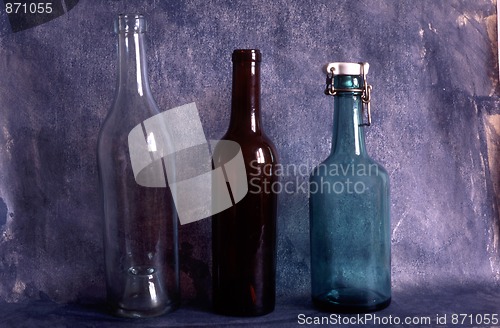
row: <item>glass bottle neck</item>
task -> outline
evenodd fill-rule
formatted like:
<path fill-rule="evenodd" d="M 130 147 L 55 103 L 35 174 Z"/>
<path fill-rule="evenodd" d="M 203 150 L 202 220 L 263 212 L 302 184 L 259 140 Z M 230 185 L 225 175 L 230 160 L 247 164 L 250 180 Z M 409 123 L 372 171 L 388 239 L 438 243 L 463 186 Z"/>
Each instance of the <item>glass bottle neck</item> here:
<path fill-rule="evenodd" d="M 260 62 L 248 60 L 236 61 L 233 60 L 233 74 L 232 91 L 231 114 L 229 128 L 228 132 L 247 133 L 252 133 L 261 134 L 260 111 Z"/>
<path fill-rule="evenodd" d="M 128 95 L 136 95 L 141 97 L 150 95 L 150 91 L 148 79 L 146 57 L 146 51 L 144 33 L 135 31 L 136 32 L 122 32 L 118 34 L 118 96 L 124 92 Z"/>
<path fill-rule="evenodd" d="M 343 154 L 348 155 L 365 156 L 366 154 L 364 135 L 364 128 L 361 124 L 363 123 L 362 110 L 362 102 L 360 93 L 342 92 L 334 96 L 334 120 L 333 131 L 332 154 L 337 155 Z"/>

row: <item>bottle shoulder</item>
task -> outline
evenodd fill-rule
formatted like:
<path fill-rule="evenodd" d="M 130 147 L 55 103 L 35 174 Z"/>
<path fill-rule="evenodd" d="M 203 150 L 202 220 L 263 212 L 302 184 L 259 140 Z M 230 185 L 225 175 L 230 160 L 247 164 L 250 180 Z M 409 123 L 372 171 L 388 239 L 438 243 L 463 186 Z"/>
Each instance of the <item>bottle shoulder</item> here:
<path fill-rule="evenodd" d="M 264 134 L 242 134 L 226 133 L 220 140 L 234 141 L 239 145 L 245 162 L 249 162 L 253 160 L 264 163 L 269 163 L 273 164 L 278 162 L 278 156 L 276 148 L 271 140 Z M 217 157 L 217 149 L 214 152 L 214 157 Z"/>
<path fill-rule="evenodd" d="M 388 180 L 389 174 L 382 164 L 379 163 L 375 160 L 367 155 L 360 156 L 356 156 L 334 155 L 332 154 L 312 169 L 311 176 L 377 176 L 383 178 L 384 180 Z"/>
<path fill-rule="evenodd" d="M 332 153 L 320 163 L 325 164 L 350 164 L 348 163 L 357 164 L 373 164 L 378 166 L 383 167 L 381 164 L 371 157 L 366 153 L 358 155 L 339 153 L 341 154 Z"/>
<path fill-rule="evenodd" d="M 226 140 L 233 141 L 238 143 L 242 149 L 247 148 L 265 148 L 276 153 L 276 149 L 273 142 L 263 133 L 231 133 L 227 132 L 220 140 Z"/>
<path fill-rule="evenodd" d="M 116 97 L 101 126 L 101 132 L 105 131 L 111 133 L 124 132 L 128 133 L 133 128 L 148 119 L 156 115 L 162 113 L 154 100 L 151 96 L 137 97 L 124 94 Z"/>
<path fill-rule="evenodd" d="M 116 96 L 114 100 L 110 109 L 110 114 L 114 114 L 122 116 L 128 116 L 141 118 L 145 119 L 161 112 L 153 96 L 148 92 L 141 94 L 131 92 L 119 91 Z"/>

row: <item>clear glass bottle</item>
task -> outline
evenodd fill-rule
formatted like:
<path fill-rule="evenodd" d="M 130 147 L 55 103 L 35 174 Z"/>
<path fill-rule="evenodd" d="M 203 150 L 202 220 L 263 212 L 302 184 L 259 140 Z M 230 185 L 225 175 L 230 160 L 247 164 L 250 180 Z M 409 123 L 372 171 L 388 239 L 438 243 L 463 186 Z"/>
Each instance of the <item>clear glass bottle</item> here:
<path fill-rule="evenodd" d="M 389 178 L 385 169 L 367 155 L 363 127 L 370 124 L 370 115 L 368 107 L 368 123 L 363 123 L 363 107 L 369 106 L 371 86 L 366 83 L 368 63 L 330 63 L 328 67 L 327 94 L 334 96 L 334 118 L 332 151 L 325 161 L 318 165 L 312 172 L 310 178 L 310 227 L 312 290 L 313 304 L 324 310 L 334 312 L 365 312 L 379 310 L 389 305 L 391 298 L 390 208 L 389 193 Z"/>
<path fill-rule="evenodd" d="M 217 313 L 236 316 L 255 316 L 267 314 L 275 308 L 276 239 L 277 194 L 272 189 L 277 180 L 276 171 L 277 153 L 273 144 L 263 132 L 260 117 L 260 72 L 261 52 L 256 49 L 238 49 L 232 53 L 233 69 L 233 80 L 230 124 L 227 132 L 222 139 L 237 142 L 241 148 L 246 171 L 246 178 L 249 190 L 243 199 L 224 211 L 212 216 L 213 285 L 213 299 L 214 309 Z M 224 152 L 216 147 L 213 157 L 215 167 L 220 167 L 226 163 Z"/>
<path fill-rule="evenodd" d="M 104 235 L 105 265 L 108 302 L 114 314 L 127 317 L 147 317 L 160 315 L 177 308 L 179 301 L 178 221 L 171 193 L 167 182 L 166 187 L 148 187 L 138 184 L 135 179 L 131 159 L 131 150 L 129 146 L 129 134 L 135 126 L 144 126 L 143 121 L 160 113 L 151 93 L 147 74 L 145 40 L 146 22 L 143 15 L 119 15 L 115 23 L 115 30 L 118 35 L 118 83 L 114 103 L 103 124 L 98 138 L 98 166 L 104 206 Z M 168 138 L 150 133 L 142 140 L 153 159 L 156 155 L 156 146 L 152 147 L 151 143 L 155 138 L 168 143 Z M 160 179 L 167 179 L 163 171 Z"/>

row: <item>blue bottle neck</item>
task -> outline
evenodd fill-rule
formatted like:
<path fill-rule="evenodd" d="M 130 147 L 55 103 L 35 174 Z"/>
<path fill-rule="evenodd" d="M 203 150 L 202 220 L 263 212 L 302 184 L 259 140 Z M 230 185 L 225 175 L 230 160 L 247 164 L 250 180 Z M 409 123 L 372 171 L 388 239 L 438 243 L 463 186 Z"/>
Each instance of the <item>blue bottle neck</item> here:
<path fill-rule="evenodd" d="M 362 107 L 361 92 L 351 92 L 339 91 L 334 97 L 334 117 L 332 151 L 332 155 L 367 156 L 365 145 Z M 334 83 L 335 88 L 351 89 L 358 89 L 362 88 L 362 78 L 359 76 L 336 76 Z"/>

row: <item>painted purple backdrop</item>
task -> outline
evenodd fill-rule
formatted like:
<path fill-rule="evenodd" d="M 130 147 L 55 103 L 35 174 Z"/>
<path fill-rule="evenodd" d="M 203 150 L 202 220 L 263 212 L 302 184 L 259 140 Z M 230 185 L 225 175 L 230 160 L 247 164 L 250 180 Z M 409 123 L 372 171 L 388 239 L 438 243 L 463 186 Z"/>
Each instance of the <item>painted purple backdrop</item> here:
<path fill-rule="evenodd" d="M 148 18 L 148 61 L 152 91 L 162 110 L 196 101 L 207 139 L 220 139 L 229 123 L 231 84 L 231 51 L 236 48 L 259 48 L 262 52 L 262 117 L 265 130 L 277 147 L 282 164 L 317 164 L 329 154 L 334 102 L 323 94 L 325 78 L 323 67 L 329 61 L 369 61 L 368 81 L 375 87 L 372 93 L 373 126 L 367 129 L 367 151 L 387 168 L 391 178 L 394 307 L 405 308 L 401 299 L 411 300 L 415 291 L 445 289 L 449 298 L 476 290 L 500 291 L 500 235 L 497 205 L 500 192 L 500 122 L 495 5 L 490 0 L 468 1 L 443 0 L 303 1 L 209 1 L 205 0 L 167 1 L 102 1 L 82 0 L 67 13 L 39 26 L 14 33 L 2 7 L 0 21 L 0 301 L 21 304 L 42 300 L 62 303 L 98 303 L 104 296 L 101 202 L 96 167 L 96 140 L 100 127 L 115 95 L 116 61 L 113 18 L 121 12 L 142 12 Z M 308 196 L 299 192 L 279 195 L 277 300 L 279 304 L 309 299 L 310 284 Z M 211 277 L 210 219 L 182 226 L 180 236 L 183 302 L 209 308 Z M 281 178 L 297 184 L 308 179 L 301 174 Z M 496 297 L 481 296 L 492 306 Z M 442 311 L 452 311 L 443 304 Z"/>

